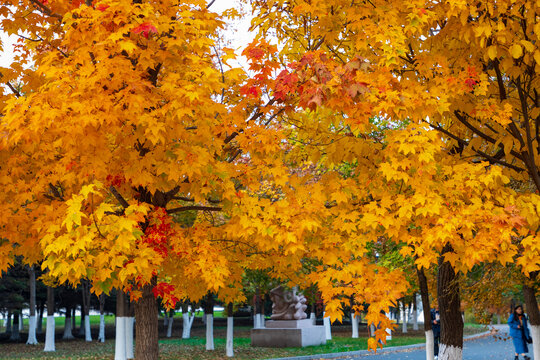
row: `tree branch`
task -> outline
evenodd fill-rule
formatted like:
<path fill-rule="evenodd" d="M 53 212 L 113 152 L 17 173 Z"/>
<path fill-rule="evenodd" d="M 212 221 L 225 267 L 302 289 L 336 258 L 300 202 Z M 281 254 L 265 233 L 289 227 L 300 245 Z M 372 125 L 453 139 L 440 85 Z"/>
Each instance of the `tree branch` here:
<path fill-rule="evenodd" d="M 109 190 L 117 200 L 123 208 L 125 208 L 129 207 L 129 205 L 128 203 L 116 189 L 115 187 L 111 185 L 109 189 Z"/>
<path fill-rule="evenodd" d="M 200 211 L 221 211 L 222 207 L 201 206 L 197 205 L 193 205 L 191 206 L 184 206 L 171 209 L 168 209 L 167 212 L 169 214 L 180 212 L 193 210 Z"/>
<path fill-rule="evenodd" d="M 52 12 L 52 10 L 38 0 L 30 0 L 30 2 L 37 6 L 41 12 L 51 17 L 57 18 L 61 20 L 63 19 L 62 15 L 55 13 Z"/>
<path fill-rule="evenodd" d="M 487 141 L 495 145 L 496 141 L 493 137 L 492 137 L 482 132 L 467 121 L 466 118 L 467 114 L 462 115 L 459 111 L 455 110 L 454 113 L 460 122 L 462 123 L 477 135 L 481 137 Z M 511 149 L 510 154 L 521 160 L 523 160 L 522 158 L 522 154 L 519 153 Z M 504 149 L 504 145 L 500 142 L 498 146 Z M 523 140 L 517 139 L 521 142 Z"/>
<path fill-rule="evenodd" d="M 490 155 L 477 149 L 473 149 L 478 155 L 484 158 L 491 163 L 496 163 L 514 170 L 518 172 L 522 172 L 526 170 L 515 165 L 505 162 L 501 160 L 497 157 L 490 156 Z M 429 126 L 438 131 L 457 141 L 461 145 L 468 146 L 468 142 L 451 133 L 445 129 L 440 126 L 437 126 L 426 121 L 425 121 Z"/>
<path fill-rule="evenodd" d="M 65 201 L 63 196 L 62 195 L 55 186 L 51 183 L 49 183 L 49 187 L 51 190 L 54 196 L 62 201 Z"/>

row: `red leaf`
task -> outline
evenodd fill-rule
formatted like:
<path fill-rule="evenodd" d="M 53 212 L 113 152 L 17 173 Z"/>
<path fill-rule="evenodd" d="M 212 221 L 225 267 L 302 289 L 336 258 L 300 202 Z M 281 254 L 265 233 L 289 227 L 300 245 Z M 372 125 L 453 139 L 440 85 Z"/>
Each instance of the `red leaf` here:
<path fill-rule="evenodd" d="M 103 12 L 104 11 L 108 8 L 109 8 L 109 5 L 103 4 L 98 4 L 96 8 L 98 10 Z"/>
<path fill-rule="evenodd" d="M 146 38 L 148 38 L 150 33 L 158 33 L 156 27 L 149 22 L 145 22 L 138 26 L 133 29 L 132 30 L 133 33 L 137 34 L 142 33 L 142 35 Z"/>

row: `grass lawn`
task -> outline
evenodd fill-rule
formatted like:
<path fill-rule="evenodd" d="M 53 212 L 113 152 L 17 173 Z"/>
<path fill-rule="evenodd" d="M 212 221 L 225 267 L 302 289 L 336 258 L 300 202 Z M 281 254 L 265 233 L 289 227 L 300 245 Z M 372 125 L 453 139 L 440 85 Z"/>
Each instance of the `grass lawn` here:
<path fill-rule="evenodd" d="M 30 346 L 23 343 L 13 343 L 5 342 L 0 344 L 0 359 L 110 359 L 114 359 L 114 340 L 112 336 L 114 332 L 114 326 L 108 325 L 107 330 L 108 340 L 104 343 L 99 343 L 95 341 L 88 343 L 81 338 L 65 341 L 61 339 L 62 327 L 57 327 L 56 353 L 43 353 L 43 339 L 38 346 Z M 360 338 L 356 339 L 350 338 L 350 326 L 333 326 L 333 339 L 325 345 L 302 348 L 251 348 L 249 334 L 250 326 L 240 325 L 235 327 L 235 336 L 234 343 L 236 359 L 265 359 L 292 356 L 363 350 L 367 349 L 367 336 L 360 328 Z M 163 325 L 160 321 L 160 359 L 173 360 L 181 359 L 206 360 L 228 359 L 225 355 L 225 340 L 226 326 L 215 324 L 215 351 L 205 351 L 204 326 L 201 321 L 194 324 L 192 331 L 192 338 L 184 340 L 179 338 L 181 334 L 181 321 L 176 321 L 173 333 L 173 338 L 165 338 Z M 424 335 L 422 330 L 415 331 L 409 330 L 408 334 L 401 334 L 399 330 L 393 333 L 393 339 L 385 346 L 396 346 L 420 343 L 424 343 Z M 485 328 L 481 326 L 473 326 L 467 325 L 465 329 L 466 334 L 483 332 Z M 93 325 L 92 330 L 94 340 L 97 335 L 97 327 Z M 23 335 L 26 340 L 26 334 Z"/>

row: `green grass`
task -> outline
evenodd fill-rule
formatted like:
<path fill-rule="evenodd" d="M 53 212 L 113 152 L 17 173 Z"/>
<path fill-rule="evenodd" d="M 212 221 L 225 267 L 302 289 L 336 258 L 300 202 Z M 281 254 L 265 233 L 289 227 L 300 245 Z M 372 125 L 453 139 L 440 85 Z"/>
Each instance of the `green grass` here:
<path fill-rule="evenodd" d="M 4 344 L 0 346 L 3 350 L 0 359 L 114 359 L 114 340 L 109 340 L 104 343 L 87 343 L 81 340 L 56 342 L 56 353 L 43 353 L 43 344 L 32 346 L 21 344 Z M 255 348 L 251 347 L 249 338 L 241 337 L 234 339 L 235 359 L 266 359 L 270 358 L 350 351 L 367 349 L 367 338 L 354 339 L 342 337 L 336 337 L 325 345 L 300 348 L 281 348 L 277 349 L 265 348 Z M 205 351 L 205 340 L 202 336 L 189 339 L 160 339 L 160 359 L 172 360 L 177 359 L 210 360 L 225 359 L 225 338 L 215 338 L 215 351 Z M 388 346 L 396 346 L 423 342 L 423 338 L 413 337 L 400 337 L 388 342 Z"/>
<path fill-rule="evenodd" d="M 63 327 L 65 322 L 65 316 L 55 316 L 55 327 Z M 105 321 L 106 325 L 115 325 L 115 315 L 105 315 Z M 100 319 L 100 315 L 90 315 L 90 321 L 91 325 L 99 325 Z M 23 325 L 26 330 L 29 325 L 29 320 L 26 316 L 23 320 Z M 79 326 L 81 321 L 81 317 L 76 315 L 76 325 Z M 43 324 L 44 329 L 46 325 L 46 317 L 44 317 Z"/>

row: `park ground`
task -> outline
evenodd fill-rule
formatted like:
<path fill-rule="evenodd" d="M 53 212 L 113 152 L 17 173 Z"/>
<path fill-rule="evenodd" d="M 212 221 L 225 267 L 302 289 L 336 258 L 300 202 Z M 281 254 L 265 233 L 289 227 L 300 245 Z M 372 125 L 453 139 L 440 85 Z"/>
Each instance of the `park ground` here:
<path fill-rule="evenodd" d="M 23 329 L 20 343 L 8 342 L 8 335 L 0 334 L 0 359 L 114 359 L 114 316 L 106 316 L 106 343 L 97 342 L 99 316 L 91 316 L 93 343 L 85 342 L 83 336 L 77 336 L 77 330 L 73 331 L 77 339 L 69 340 L 62 340 L 64 317 L 56 318 L 56 353 L 43 353 L 44 334 L 38 335 L 39 345 L 31 346 L 23 343 L 27 336 Z M 367 330 L 365 325 L 359 328 L 360 337 L 352 340 L 350 325 L 332 325 L 332 338 L 326 345 L 302 348 L 282 348 L 278 349 L 260 348 L 251 348 L 249 335 L 252 328 L 250 318 L 235 319 L 234 344 L 236 359 L 267 359 L 272 358 L 363 350 L 367 349 Z M 225 318 L 216 317 L 214 330 L 215 344 L 215 351 L 205 351 L 205 328 L 201 319 L 197 318 L 194 322 L 190 339 L 181 339 L 182 323 L 181 318 L 175 318 L 172 338 L 166 338 L 162 320 L 160 320 L 160 359 L 182 359 L 205 360 L 228 359 L 225 355 L 225 339 L 226 333 Z M 413 331 L 410 326 L 408 333 L 402 334 L 400 328 L 393 332 L 392 340 L 388 342 L 387 346 L 396 346 L 424 343 L 424 334 L 421 323 L 419 331 Z M 486 331 L 486 326 L 475 324 L 466 324 L 465 329 L 465 336 Z"/>

